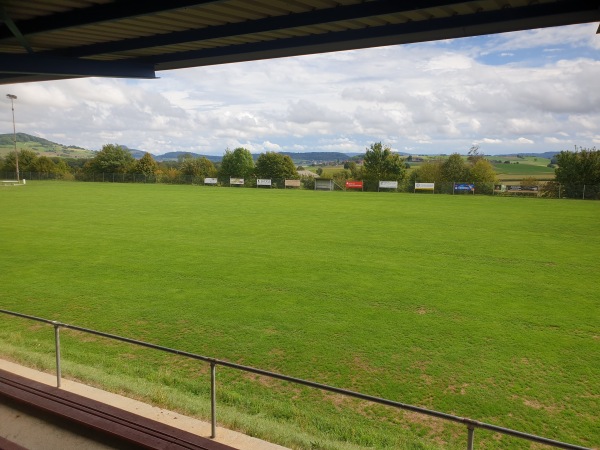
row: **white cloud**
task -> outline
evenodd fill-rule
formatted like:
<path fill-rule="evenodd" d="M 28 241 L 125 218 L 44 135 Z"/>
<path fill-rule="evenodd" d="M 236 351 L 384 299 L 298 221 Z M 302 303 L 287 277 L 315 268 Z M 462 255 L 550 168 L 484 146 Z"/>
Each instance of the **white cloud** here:
<path fill-rule="evenodd" d="M 424 64 L 424 72 L 433 71 L 441 73 L 458 72 L 471 69 L 473 65 L 472 61 L 469 57 L 460 54 L 448 52 L 430 60 Z"/>
<path fill-rule="evenodd" d="M 529 145 L 534 144 L 534 141 L 523 137 L 519 137 L 515 142 L 515 143 L 520 144 L 524 144 Z"/>
<path fill-rule="evenodd" d="M 600 111 L 600 37 L 595 34 L 595 24 L 498 35 L 487 39 L 473 38 L 290 58 L 189 69 L 160 73 L 161 79 L 136 81 L 91 79 L 25 84 L 5 87 L 19 97 L 15 109 L 18 131 L 27 132 L 63 143 L 98 149 L 105 143 L 114 142 L 156 153 L 179 150 L 221 155 L 225 148 L 244 146 L 252 150 L 333 151 L 362 151 L 372 142 L 382 141 L 401 149 L 410 148 L 420 152 L 466 152 L 473 142 L 492 147 L 494 152 L 510 152 L 513 146 L 527 145 L 534 151 L 569 148 L 573 145 L 591 146 L 596 142 Z M 510 57 L 520 50 L 533 48 L 558 54 L 561 59 L 533 67 L 512 63 L 483 63 L 481 56 L 492 51 Z M 7 131 L 13 129 L 9 108 L 0 117 L 0 126 Z M 569 48 L 587 49 L 586 56 L 570 56 Z"/>
<path fill-rule="evenodd" d="M 262 145 L 265 150 L 270 151 L 280 151 L 283 149 L 282 148 L 279 144 L 273 143 L 269 141 L 265 141 Z"/>

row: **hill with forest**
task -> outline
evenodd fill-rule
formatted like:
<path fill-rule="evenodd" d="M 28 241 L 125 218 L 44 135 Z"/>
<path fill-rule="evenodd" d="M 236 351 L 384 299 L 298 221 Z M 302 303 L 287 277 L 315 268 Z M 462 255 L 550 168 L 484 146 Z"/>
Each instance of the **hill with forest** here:
<path fill-rule="evenodd" d="M 170 152 L 160 155 L 152 155 L 156 161 L 176 161 L 185 156 L 188 155 L 194 158 L 199 158 L 204 157 L 213 162 L 219 162 L 222 160 L 222 156 L 209 155 L 205 155 L 192 152 L 178 151 L 174 152 Z"/>
<path fill-rule="evenodd" d="M 349 159 L 349 155 L 345 153 L 337 152 L 300 152 L 296 153 L 292 152 L 278 152 L 278 153 L 289 156 L 297 164 L 305 164 L 335 161 L 343 162 Z"/>
<path fill-rule="evenodd" d="M 40 156 L 74 158 L 89 158 L 93 157 L 93 151 L 74 145 L 65 145 L 53 142 L 43 138 L 23 133 L 16 133 L 16 145 L 18 150 L 29 150 L 34 152 Z M 14 151 L 14 134 L 0 134 L 0 156 L 4 156 L 10 152 Z"/>

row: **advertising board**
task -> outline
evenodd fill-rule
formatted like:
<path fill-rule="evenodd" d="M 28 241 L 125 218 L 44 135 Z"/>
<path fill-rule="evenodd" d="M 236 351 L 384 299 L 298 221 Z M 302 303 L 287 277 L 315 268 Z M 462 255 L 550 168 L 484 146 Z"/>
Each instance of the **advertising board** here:
<path fill-rule="evenodd" d="M 398 182 L 396 181 L 379 181 L 379 188 L 392 189 L 397 189 L 398 187 Z"/>
<path fill-rule="evenodd" d="M 415 189 L 428 190 L 434 190 L 435 186 L 435 183 L 415 183 Z"/>
<path fill-rule="evenodd" d="M 257 179 L 257 186 L 271 186 L 271 179 Z"/>
<path fill-rule="evenodd" d="M 462 183 L 455 183 L 454 186 L 454 190 L 459 191 L 465 191 L 474 192 L 475 188 L 475 186 L 474 184 Z"/>
<path fill-rule="evenodd" d="M 346 181 L 345 185 L 346 189 L 362 189 L 363 187 L 363 181 Z"/>
<path fill-rule="evenodd" d="M 230 178 L 230 185 L 243 185 L 244 183 L 244 179 L 242 178 Z"/>
<path fill-rule="evenodd" d="M 218 181 L 217 178 L 205 178 L 204 180 L 204 184 L 212 184 L 216 185 Z"/>
<path fill-rule="evenodd" d="M 510 185 L 506 188 L 510 191 L 514 191 L 519 192 L 526 191 L 535 192 L 539 191 L 539 186 L 528 186 L 514 185 Z"/>
<path fill-rule="evenodd" d="M 299 187 L 301 186 L 300 182 L 301 184 L 300 180 L 290 180 L 286 179 L 285 182 L 285 187 Z"/>

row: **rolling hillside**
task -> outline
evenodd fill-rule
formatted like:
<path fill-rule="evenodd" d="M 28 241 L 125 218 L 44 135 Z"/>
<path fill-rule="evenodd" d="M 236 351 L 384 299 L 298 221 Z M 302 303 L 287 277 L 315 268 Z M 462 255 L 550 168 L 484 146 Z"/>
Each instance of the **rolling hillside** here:
<path fill-rule="evenodd" d="M 25 149 L 33 151 L 41 156 L 73 158 L 89 158 L 93 156 L 93 151 L 72 145 L 67 146 L 60 144 L 35 136 L 24 133 L 17 133 L 16 135 L 17 147 L 20 151 Z M 0 156 L 4 156 L 14 150 L 13 134 L 0 134 Z"/>

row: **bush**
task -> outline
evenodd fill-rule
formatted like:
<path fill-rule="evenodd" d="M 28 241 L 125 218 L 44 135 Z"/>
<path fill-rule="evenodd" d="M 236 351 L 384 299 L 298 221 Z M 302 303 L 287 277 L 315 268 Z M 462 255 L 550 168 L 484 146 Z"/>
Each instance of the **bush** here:
<path fill-rule="evenodd" d="M 299 179 L 301 179 L 301 184 L 304 189 L 313 190 L 315 189 L 315 178 L 311 176 L 303 176 Z"/>
<path fill-rule="evenodd" d="M 543 184 L 540 189 L 540 196 L 546 198 L 560 198 L 560 184 L 554 181 L 550 181 Z"/>

